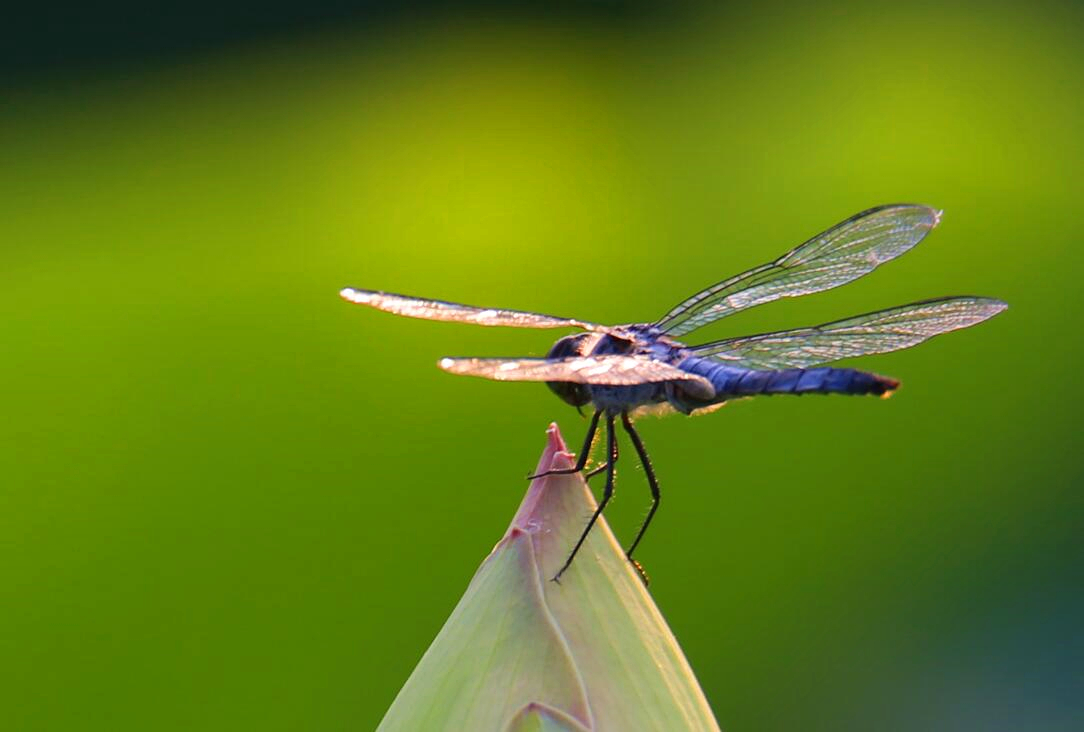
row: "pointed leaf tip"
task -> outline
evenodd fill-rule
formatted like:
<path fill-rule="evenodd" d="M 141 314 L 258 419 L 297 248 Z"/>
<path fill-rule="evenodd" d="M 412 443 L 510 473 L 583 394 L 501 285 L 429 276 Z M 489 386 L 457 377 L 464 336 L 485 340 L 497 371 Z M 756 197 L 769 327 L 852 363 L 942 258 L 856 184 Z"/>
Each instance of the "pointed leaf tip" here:
<path fill-rule="evenodd" d="M 572 456 L 567 450 L 567 446 L 556 423 L 551 423 L 547 430 L 547 441 L 533 474 L 541 476 L 532 480 L 525 496 L 506 533 L 506 537 L 515 529 L 529 532 L 542 530 L 542 517 L 539 511 L 539 507 L 547 491 L 558 490 L 565 484 L 551 480 L 562 476 L 546 476 L 540 475 L 550 470 L 566 469 L 573 466 Z"/>
<path fill-rule="evenodd" d="M 556 450 L 563 451 L 567 450 L 567 448 L 560 431 L 559 426 L 556 422 L 551 422 L 547 429 L 548 442 L 548 446 L 554 446 Z"/>
<path fill-rule="evenodd" d="M 719 728 L 680 647 L 602 518 L 597 522 L 560 585 L 548 581 L 564 561 L 596 503 L 581 474 L 563 474 L 533 480 L 507 532 L 476 573 L 462 599 L 398 695 L 378 730 L 503 730 L 507 732 L 590 732 L 618 730 L 719 732 Z M 556 424 L 550 426 L 538 469 L 572 464 Z"/>
<path fill-rule="evenodd" d="M 573 454 L 569 452 L 567 445 L 564 440 L 558 425 L 555 422 L 550 424 L 547 430 L 547 442 L 540 459 L 536 473 L 540 473 L 554 468 L 554 461 L 561 456 L 571 461 Z"/>

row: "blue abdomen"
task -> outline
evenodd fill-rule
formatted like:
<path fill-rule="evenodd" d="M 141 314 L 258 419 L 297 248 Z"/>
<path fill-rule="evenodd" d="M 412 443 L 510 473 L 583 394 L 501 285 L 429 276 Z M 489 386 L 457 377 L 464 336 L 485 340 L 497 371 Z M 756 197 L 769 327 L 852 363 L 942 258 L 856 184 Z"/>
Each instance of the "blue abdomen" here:
<path fill-rule="evenodd" d="M 684 412 L 722 402 L 732 398 L 765 394 L 777 394 L 838 393 L 852 395 L 885 395 L 898 387 L 898 381 L 875 374 L 848 368 L 819 367 L 806 369 L 800 368 L 772 370 L 756 370 L 727 365 L 714 360 L 691 356 L 679 363 L 683 370 L 700 375 L 711 381 L 716 391 L 716 397 L 710 401 L 691 400 L 678 389 L 674 389 L 670 401 L 678 409 Z"/>

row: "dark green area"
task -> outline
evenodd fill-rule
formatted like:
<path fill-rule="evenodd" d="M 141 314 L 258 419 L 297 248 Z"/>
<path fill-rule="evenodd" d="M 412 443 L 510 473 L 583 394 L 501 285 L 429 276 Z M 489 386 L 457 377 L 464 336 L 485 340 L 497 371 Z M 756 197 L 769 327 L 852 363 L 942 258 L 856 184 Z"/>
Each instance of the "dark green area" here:
<path fill-rule="evenodd" d="M 903 199 L 944 207 L 943 225 L 908 256 L 841 290 L 759 308 L 704 331 L 703 338 L 806 325 L 930 296 L 977 293 L 1005 298 L 1012 309 L 984 326 L 860 363 L 904 382 L 894 399 L 782 398 L 742 401 L 706 417 L 641 421 L 664 491 L 663 506 L 640 551 L 658 599 L 726 730 L 1067 730 L 1080 728 L 1082 498 L 1080 338 L 1083 75 L 1082 12 L 1071 4 L 878 7 L 848 4 L 764 5 L 609 23 L 604 16 L 440 12 L 221 47 L 143 69 L 49 74 L 9 92 L 0 121 L 0 385 L 0 725 L 6 730 L 373 729 L 517 506 L 552 419 L 575 445 L 586 425 L 544 387 L 449 377 L 434 366 L 441 355 L 544 355 L 554 335 L 405 320 L 341 303 L 335 293 L 346 284 L 614 322 L 653 319 L 697 288 L 768 259 L 860 209 Z M 610 523 L 630 539 L 649 497 L 628 448 Z"/>

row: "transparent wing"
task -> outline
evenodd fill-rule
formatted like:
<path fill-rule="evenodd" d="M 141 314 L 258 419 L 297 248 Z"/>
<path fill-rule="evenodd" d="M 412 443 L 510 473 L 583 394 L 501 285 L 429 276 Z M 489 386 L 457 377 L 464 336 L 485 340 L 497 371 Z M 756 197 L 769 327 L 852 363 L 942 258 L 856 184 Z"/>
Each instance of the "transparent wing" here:
<path fill-rule="evenodd" d="M 752 369 L 802 368 L 846 358 L 888 352 L 911 347 L 937 335 L 975 325 L 1007 309 L 1007 304 L 997 299 L 976 297 L 952 297 L 914 303 L 812 327 L 724 340 L 692 348 L 697 356 L 711 356 L 719 360 Z"/>
<path fill-rule="evenodd" d="M 779 299 L 815 293 L 842 285 L 868 274 L 880 265 L 905 253 L 922 240 L 928 232 L 938 224 L 941 213 L 933 208 L 918 205 L 896 204 L 867 210 L 816 236 L 773 262 L 754 268 L 700 292 L 678 305 L 654 325 L 674 336 L 684 335 L 706 324 L 744 309 Z"/>
<path fill-rule="evenodd" d="M 669 364 L 644 356 L 606 355 L 604 356 L 555 359 L 445 358 L 438 362 L 441 368 L 451 373 L 483 377 L 501 381 L 555 381 L 597 385 L 626 386 L 669 381 L 681 381 L 685 387 L 699 398 L 709 399 L 716 393 L 711 383 L 703 377 L 689 373 Z"/>
<path fill-rule="evenodd" d="M 394 314 L 424 319 L 470 323 L 487 326 L 506 326 L 526 328 L 546 328 L 577 327 L 589 330 L 606 331 L 605 327 L 583 321 L 521 311 L 477 307 L 431 299 L 420 298 L 391 293 L 351 288 L 340 290 L 340 296 L 349 302 L 365 305 Z"/>

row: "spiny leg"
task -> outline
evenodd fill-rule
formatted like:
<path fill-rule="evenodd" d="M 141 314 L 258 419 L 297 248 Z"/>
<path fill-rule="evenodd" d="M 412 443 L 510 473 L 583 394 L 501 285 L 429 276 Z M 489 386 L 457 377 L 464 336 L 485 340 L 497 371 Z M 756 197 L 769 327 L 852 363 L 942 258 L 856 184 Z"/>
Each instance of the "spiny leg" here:
<path fill-rule="evenodd" d="M 607 445 L 610 458 L 607 465 L 607 475 L 606 482 L 600 502 L 564 564 L 554 577 L 552 581 L 559 582 L 560 577 L 569 567 L 598 518 L 613 495 L 616 462 L 618 454 L 614 418 L 611 414 L 607 414 Z"/>
<path fill-rule="evenodd" d="M 577 458 L 577 462 L 573 468 L 565 469 L 552 469 L 544 471 L 540 473 L 528 475 L 529 480 L 550 475 L 578 473 L 584 469 L 589 458 L 592 444 L 596 433 L 602 410 L 596 410 L 592 416 L 583 446 Z"/>
<path fill-rule="evenodd" d="M 584 477 L 585 480 L 589 480 L 593 477 L 601 473 L 606 470 L 609 466 L 609 460 L 595 468 L 585 474 Z"/>
<path fill-rule="evenodd" d="M 618 444 L 615 439 L 611 447 L 612 450 L 607 461 L 588 472 L 584 476 L 584 480 L 589 480 L 593 477 L 607 470 L 612 462 L 616 462 L 618 458 L 619 452 Z"/>
<path fill-rule="evenodd" d="M 625 430 L 628 434 L 638 454 L 646 475 L 652 495 L 652 503 L 648 513 L 635 538 L 626 553 L 626 556 L 633 564 L 647 584 L 647 576 L 640 564 L 633 559 L 632 555 L 642 538 L 658 507 L 660 499 L 660 489 L 652 466 L 642 441 L 628 416 L 627 412 L 622 412 L 622 423 Z"/>

